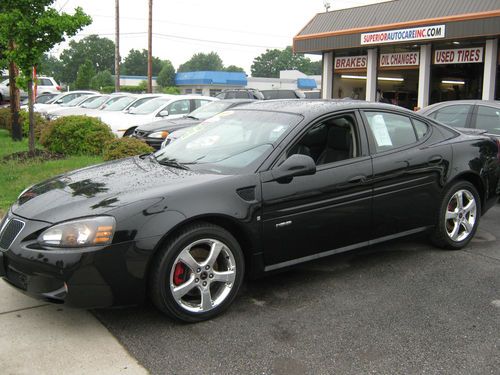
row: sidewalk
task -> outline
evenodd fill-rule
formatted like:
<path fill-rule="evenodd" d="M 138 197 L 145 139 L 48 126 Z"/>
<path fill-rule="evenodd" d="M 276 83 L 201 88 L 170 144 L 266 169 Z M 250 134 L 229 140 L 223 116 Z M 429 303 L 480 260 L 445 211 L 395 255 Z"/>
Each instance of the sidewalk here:
<path fill-rule="evenodd" d="M 62 305 L 47 304 L 25 296 L 9 286 L 4 281 L 0 279 L 0 372 L 5 375 L 86 374 L 144 374 L 148 373 L 92 315 L 86 311 L 67 308 Z"/>

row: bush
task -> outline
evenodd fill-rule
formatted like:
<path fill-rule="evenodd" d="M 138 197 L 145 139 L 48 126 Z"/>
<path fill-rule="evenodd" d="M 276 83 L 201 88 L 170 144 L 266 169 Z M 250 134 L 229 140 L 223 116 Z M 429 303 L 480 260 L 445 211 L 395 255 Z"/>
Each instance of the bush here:
<path fill-rule="evenodd" d="M 165 94 L 169 94 L 176 95 L 180 94 L 180 90 L 179 88 L 174 86 L 169 86 L 171 87 L 166 87 L 162 88 L 161 92 Z"/>
<path fill-rule="evenodd" d="M 121 84 L 120 89 L 121 92 L 136 93 L 140 94 L 145 92 L 145 89 L 141 86 L 132 86 L 122 85 Z M 115 92 L 115 87 L 113 86 L 105 86 L 100 90 L 103 94 L 107 94 Z"/>
<path fill-rule="evenodd" d="M 67 155 L 102 155 L 105 144 L 114 138 L 109 128 L 106 124 L 95 118 L 86 116 L 65 116 L 50 122 L 43 130 L 40 139 L 41 144 L 46 147 L 50 151 Z"/>
<path fill-rule="evenodd" d="M 130 138 L 116 138 L 107 143 L 104 150 L 103 156 L 105 161 L 119 159 L 132 156 L 143 154 L 150 153 L 154 151 L 154 149 L 148 145 L 146 143 L 135 138 Z"/>
<path fill-rule="evenodd" d="M 112 75 L 111 74 L 108 70 L 104 70 L 104 71 L 98 73 L 91 79 L 90 84 L 91 89 L 95 90 L 99 90 L 104 87 L 108 87 L 113 85 L 114 84 L 114 80 Z"/>
<path fill-rule="evenodd" d="M 0 111 L 0 128 L 8 130 L 10 133 L 12 130 L 12 122 L 10 108 L 2 108 Z M 39 140 L 42 129 L 48 124 L 48 120 L 40 114 L 35 112 L 34 114 L 35 118 L 35 139 Z M 29 114 L 27 111 L 21 110 L 19 114 L 19 119 L 22 130 L 23 136 L 26 137 L 29 135 Z"/>

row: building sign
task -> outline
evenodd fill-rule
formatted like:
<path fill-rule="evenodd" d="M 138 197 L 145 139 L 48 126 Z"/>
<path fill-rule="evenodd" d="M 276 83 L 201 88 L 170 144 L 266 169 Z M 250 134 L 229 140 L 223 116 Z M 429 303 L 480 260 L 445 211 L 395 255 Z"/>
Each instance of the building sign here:
<path fill-rule="evenodd" d="M 335 58 L 334 69 L 337 70 L 342 70 L 363 69 L 367 69 L 367 55 L 361 56 L 339 57 Z"/>
<path fill-rule="evenodd" d="M 483 47 L 476 47 L 474 48 L 451 49 L 447 50 L 436 50 L 434 56 L 434 64 L 440 65 L 441 64 L 455 64 L 478 63 L 483 63 Z"/>
<path fill-rule="evenodd" d="M 394 67 L 415 66 L 419 66 L 419 52 L 408 52 L 406 53 L 401 53 L 381 54 L 380 59 L 380 67 Z"/>
<path fill-rule="evenodd" d="M 410 41 L 445 38 L 445 25 L 437 25 L 433 26 L 429 26 L 413 28 L 367 33 L 361 34 L 361 45 L 378 44 Z"/>

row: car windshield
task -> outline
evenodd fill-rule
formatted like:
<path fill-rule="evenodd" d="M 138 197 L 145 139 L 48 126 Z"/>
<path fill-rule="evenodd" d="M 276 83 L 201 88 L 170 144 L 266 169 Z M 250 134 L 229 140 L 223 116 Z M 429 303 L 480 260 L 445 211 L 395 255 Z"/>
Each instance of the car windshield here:
<path fill-rule="evenodd" d="M 302 116 L 284 113 L 237 110 L 239 111 L 226 111 L 214 116 L 198 125 L 189 129 L 175 142 L 154 154 L 157 161 L 165 164 L 175 162 L 189 168 L 193 167 L 223 173 L 224 169 L 233 173 L 243 170 L 272 150 L 277 143 L 286 132 L 300 122 Z"/>
<path fill-rule="evenodd" d="M 200 120 L 205 120 L 219 113 L 224 111 L 230 107 L 234 103 L 230 102 L 215 101 L 208 104 L 204 105 L 193 111 L 189 115 L 189 117 L 193 117 Z"/>
<path fill-rule="evenodd" d="M 72 107 L 77 106 L 87 100 L 95 99 L 93 97 L 89 97 L 89 95 L 84 95 L 75 98 L 67 102 L 61 104 L 61 107 Z"/>
<path fill-rule="evenodd" d="M 106 96 L 99 96 L 92 99 L 94 100 L 90 100 L 90 99 L 84 102 L 81 106 L 83 108 L 92 109 L 96 109 L 109 99 L 109 96 L 105 95 Z"/>
<path fill-rule="evenodd" d="M 109 104 L 102 110 L 107 111 L 121 111 L 136 99 L 135 97 L 120 97 L 119 99 L 115 101 L 111 104 Z"/>
<path fill-rule="evenodd" d="M 172 99 L 167 97 L 166 97 L 164 98 L 158 98 L 148 101 L 145 103 L 135 108 L 131 111 L 130 110 L 130 114 L 141 115 L 151 114 L 152 113 L 163 106 L 169 101 Z"/>
<path fill-rule="evenodd" d="M 36 99 L 36 103 L 38 103 L 42 104 L 46 103 L 54 97 L 56 95 L 45 94 L 38 96 Z"/>

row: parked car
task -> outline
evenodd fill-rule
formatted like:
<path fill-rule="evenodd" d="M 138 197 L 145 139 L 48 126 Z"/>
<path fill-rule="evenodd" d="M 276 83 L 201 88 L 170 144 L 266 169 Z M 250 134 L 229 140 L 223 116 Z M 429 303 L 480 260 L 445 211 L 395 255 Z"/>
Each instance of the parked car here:
<path fill-rule="evenodd" d="M 56 94 L 60 93 L 61 88 L 54 79 L 53 77 L 47 77 L 43 76 L 37 78 L 37 94 L 55 93 Z M 9 79 L 5 79 L 4 81 L 0 83 L 0 103 L 5 100 L 10 100 L 10 95 L 9 86 L 10 84 Z M 20 97 L 23 98 L 28 97 L 27 92 L 20 90 Z"/>
<path fill-rule="evenodd" d="M 321 91 L 304 91 L 304 94 L 307 99 L 321 99 Z"/>
<path fill-rule="evenodd" d="M 449 101 L 437 103 L 420 110 L 419 113 L 425 116 L 429 117 L 453 127 L 458 128 L 481 129 L 486 131 L 490 135 L 500 138 L 500 101 L 466 100 L 459 100 L 457 101 Z"/>
<path fill-rule="evenodd" d="M 35 104 L 37 103 L 42 104 L 46 103 L 59 94 L 50 93 L 46 93 L 44 94 L 39 94 L 35 99 Z M 24 98 L 20 103 L 21 106 L 28 106 L 28 98 Z"/>
<path fill-rule="evenodd" d="M 264 96 L 259 90 L 248 88 L 250 89 L 227 89 L 216 95 L 216 98 L 221 99 L 246 99 L 263 100 Z"/>
<path fill-rule="evenodd" d="M 162 95 L 154 99 L 149 100 L 139 106 L 129 109 L 127 113 L 116 115 L 112 117 L 106 116 L 100 118 L 109 125 L 114 134 L 119 137 L 126 136 L 132 136 L 137 127 L 149 123 L 167 118 L 172 119 L 176 119 L 184 116 L 201 106 L 210 102 L 219 100 L 211 97 L 205 97 L 197 95 Z"/>
<path fill-rule="evenodd" d="M 43 104 L 38 104 L 38 103 L 34 105 L 34 110 L 42 114 L 46 113 L 50 109 L 57 108 L 61 105 L 69 102 L 81 96 L 86 95 L 96 95 L 100 93 L 90 90 L 79 90 L 77 91 L 71 91 L 62 93 L 56 96 L 50 100 Z"/>
<path fill-rule="evenodd" d="M 155 149 L 159 149 L 167 137 L 175 134 L 175 136 L 170 138 L 169 141 L 176 139 L 186 130 L 191 127 L 197 125 L 206 120 L 222 112 L 240 105 L 251 103 L 254 99 L 229 99 L 212 102 L 204 105 L 195 110 L 188 115 L 178 119 L 171 120 L 167 119 L 154 122 L 136 128 L 133 137 L 144 141 Z"/>
<path fill-rule="evenodd" d="M 259 101 L 232 110 L 154 154 L 123 159 L 64 174 L 24 190 L 0 224 L 0 275 L 21 292 L 43 300 L 79 307 L 104 307 L 141 303 L 148 295 L 161 311 L 176 319 L 193 322 L 212 318 L 227 309 L 237 295 L 245 275 L 255 277 L 303 262 L 421 232 L 429 232 L 434 244 L 445 249 L 462 249 L 474 237 L 481 216 L 495 204 L 500 171 L 499 144 L 489 137 L 465 134 L 413 112 L 389 105 L 356 101 Z"/>
<path fill-rule="evenodd" d="M 135 97 L 133 97 L 122 95 L 118 95 L 99 95 L 93 98 L 89 98 L 79 105 L 75 107 L 71 108 L 63 108 L 55 109 L 49 113 L 49 117 L 53 119 L 66 116 L 79 115 L 84 115 L 94 117 L 99 117 L 102 113 L 102 109 L 107 108 L 115 103 L 120 102 L 123 108 L 128 102 L 135 100 Z M 125 102 L 121 99 L 129 99 L 124 101 Z"/>
<path fill-rule="evenodd" d="M 276 89 L 272 89 L 274 90 L 261 90 L 261 92 L 264 96 L 265 101 L 266 100 L 283 99 L 301 99 L 305 98 L 305 95 L 302 91 L 298 90 Z"/>

